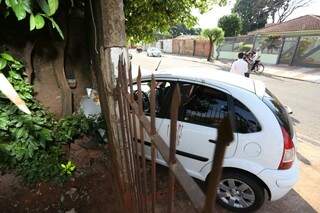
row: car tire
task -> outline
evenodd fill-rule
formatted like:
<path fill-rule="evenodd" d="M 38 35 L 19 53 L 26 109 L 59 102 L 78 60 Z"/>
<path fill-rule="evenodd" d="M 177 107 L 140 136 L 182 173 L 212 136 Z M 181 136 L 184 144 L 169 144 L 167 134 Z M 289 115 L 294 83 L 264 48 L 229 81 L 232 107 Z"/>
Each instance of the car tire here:
<path fill-rule="evenodd" d="M 232 170 L 228 170 L 223 172 L 217 191 L 217 200 L 219 204 L 225 208 L 230 210 L 234 212 L 252 212 L 256 211 L 261 208 L 264 203 L 265 199 L 265 191 L 263 187 L 259 184 L 255 178 L 250 175 L 237 171 Z M 229 183 L 231 186 L 230 188 Z"/>

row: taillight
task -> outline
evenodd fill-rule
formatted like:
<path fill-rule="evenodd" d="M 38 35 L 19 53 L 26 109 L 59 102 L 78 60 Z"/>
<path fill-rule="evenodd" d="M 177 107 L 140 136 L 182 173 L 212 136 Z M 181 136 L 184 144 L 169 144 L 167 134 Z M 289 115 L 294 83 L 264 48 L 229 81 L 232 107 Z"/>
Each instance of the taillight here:
<path fill-rule="evenodd" d="M 284 146 L 283 155 L 279 166 L 278 169 L 283 170 L 290 169 L 293 164 L 295 157 L 295 150 L 293 142 L 288 133 L 284 128 L 281 128 L 283 136 L 284 144 Z"/>

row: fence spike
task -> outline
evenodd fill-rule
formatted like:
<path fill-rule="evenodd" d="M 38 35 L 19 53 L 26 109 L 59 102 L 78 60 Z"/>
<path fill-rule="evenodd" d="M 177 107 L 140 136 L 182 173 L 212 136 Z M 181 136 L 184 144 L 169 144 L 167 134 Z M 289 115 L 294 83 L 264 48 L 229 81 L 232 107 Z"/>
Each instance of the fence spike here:
<path fill-rule="evenodd" d="M 214 211 L 215 205 L 216 196 L 217 192 L 217 188 L 221 177 L 223 160 L 226 148 L 233 140 L 233 131 L 231 123 L 230 115 L 228 114 L 227 114 L 218 128 L 218 136 L 215 150 L 213 158 L 213 163 L 211 172 L 209 178 L 209 182 L 207 188 L 207 194 L 203 211 L 203 213 L 211 213 Z"/>
<path fill-rule="evenodd" d="M 155 211 L 156 197 L 156 147 L 153 140 L 152 139 L 151 152 L 151 156 L 152 166 L 151 173 L 152 179 L 151 177 L 152 191 L 152 213 L 156 212 Z M 156 84 L 155 80 L 154 75 L 152 75 L 151 84 L 150 106 L 151 126 L 151 133 L 153 136 L 156 132 L 156 114 L 155 110 L 156 106 Z"/>
<path fill-rule="evenodd" d="M 171 108 L 170 113 L 171 113 L 170 134 L 170 146 L 169 165 L 170 169 L 169 176 L 169 194 L 168 199 L 169 197 L 168 208 L 168 213 L 172 213 L 174 209 L 174 197 L 175 191 L 174 193 L 175 187 L 175 178 L 174 173 L 170 170 L 173 170 L 174 165 L 176 162 L 176 148 L 177 130 L 177 126 L 178 114 L 180 103 L 180 89 L 178 83 L 175 87 L 171 101 Z"/>

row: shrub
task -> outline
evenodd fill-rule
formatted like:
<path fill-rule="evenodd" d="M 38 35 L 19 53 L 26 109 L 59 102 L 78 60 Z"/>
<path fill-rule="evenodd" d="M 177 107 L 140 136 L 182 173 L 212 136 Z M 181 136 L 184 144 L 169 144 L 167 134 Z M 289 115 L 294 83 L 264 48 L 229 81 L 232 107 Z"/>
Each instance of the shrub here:
<path fill-rule="evenodd" d="M 5 57 L 0 57 L 0 61 L 2 64 L 0 71 L 2 71 L 19 95 L 26 103 L 32 114 L 28 115 L 23 113 L 0 92 L 0 169 L 13 169 L 29 183 L 38 181 L 59 180 L 64 180 L 71 175 L 75 168 L 72 162 L 68 162 L 67 173 L 62 166 L 64 161 L 61 146 L 64 143 L 70 142 L 83 133 L 88 133 L 97 129 L 96 118 L 87 118 L 82 113 L 69 116 L 58 121 L 49 113 L 34 99 L 32 86 L 25 81 L 23 77 L 23 67 L 21 63 L 8 54 L 4 54 Z"/>

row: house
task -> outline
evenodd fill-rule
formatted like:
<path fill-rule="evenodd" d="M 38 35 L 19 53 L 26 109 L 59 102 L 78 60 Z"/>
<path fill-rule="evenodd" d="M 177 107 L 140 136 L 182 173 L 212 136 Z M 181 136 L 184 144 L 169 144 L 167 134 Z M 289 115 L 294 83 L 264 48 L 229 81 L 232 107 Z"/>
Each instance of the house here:
<path fill-rule="evenodd" d="M 314 15 L 306 15 L 281 23 L 265 25 L 266 27 L 249 33 L 245 36 L 226 38 L 224 43 L 217 49 L 220 59 L 235 59 L 238 52 L 241 51 L 245 51 L 251 48 L 258 50 L 261 49 L 261 62 L 269 64 L 283 64 L 301 66 L 305 66 L 320 67 L 320 16 Z"/>

